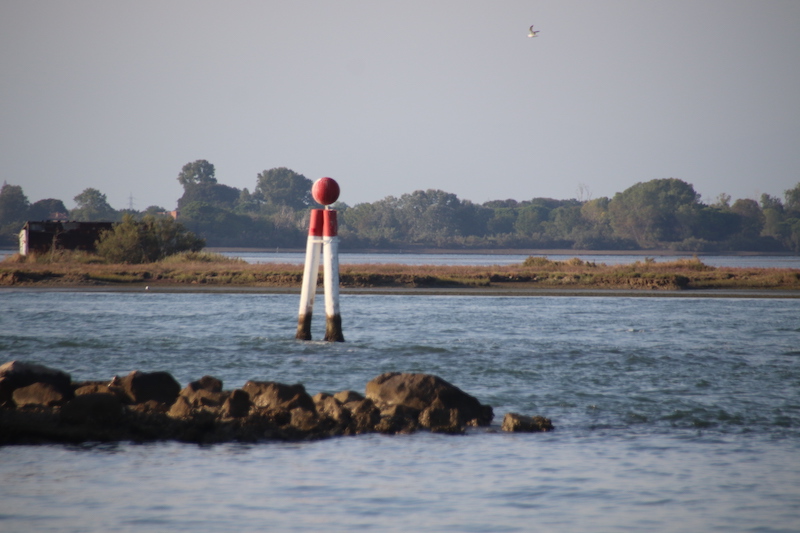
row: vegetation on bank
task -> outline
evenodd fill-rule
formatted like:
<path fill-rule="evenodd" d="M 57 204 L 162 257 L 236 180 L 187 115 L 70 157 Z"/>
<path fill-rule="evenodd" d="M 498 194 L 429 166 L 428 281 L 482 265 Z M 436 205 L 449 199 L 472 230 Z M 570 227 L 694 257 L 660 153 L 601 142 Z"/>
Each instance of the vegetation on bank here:
<path fill-rule="evenodd" d="M 539 197 L 528 199 L 497 199 L 478 204 L 441 190 L 419 190 L 399 196 L 350 206 L 342 202 L 333 205 L 339 212 L 339 235 L 344 248 L 394 249 L 399 248 L 504 249 L 668 250 L 693 252 L 770 251 L 800 251 L 800 183 L 785 191 L 782 199 L 763 193 L 759 199 L 734 199 L 722 192 L 715 200 L 703 202 L 691 184 L 671 177 L 637 183 L 611 197 L 592 198 L 588 189 L 582 188 L 578 198 L 562 200 Z M 141 211 L 111 208 L 102 192 L 89 188 L 73 198 L 78 207 L 69 211 L 60 199 L 43 199 L 31 204 L 20 186 L 5 184 L 0 191 L 0 245 L 14 245 L 24 221 L 66 217 L 78 221 L 120 221 L 126 214 L 140 221 L 144 216 L 177 217 L 177 221 L 211 246 L 261 248 L 294 247 L 305 242 L 310 208 L 317 207 L 310 194 L 312 180 L 287 168 L 275 168 L 257 173 L 253 192 L 218 183 L 214 166 L 204 159 L 185 164 L 176 178 L 184 189 L 175 212 L 156 205 Z"/>
<path fill-rule="evenodd" d="M 710 267 L 696 258 L 665 262 L 657 262 L 649 257 L 628 265 L 608 265 L 574 258 L 566 261 L 555 261 L 542 257 L 530 257 L 521 264 L 498 266 L 451 266 L 380 264 L 340 265 L 340 283 L 343 288 L 521 288 L 681 290 L 702 289 L 763 289 L 800 290 L 800 269 Z M 299 288 L 302 280 L 303 264 L 249 264 L 241 260 L 207 252 L 185 252 L 155 262 L 140 264 L 109 263 L 96 256 L 75 252 L 61 252 L 58 257 L 13 255 L 0 263 L 0 287 L 121 287 L 139 284 L 153 287 L 186 286 L 230 288 Z"/>

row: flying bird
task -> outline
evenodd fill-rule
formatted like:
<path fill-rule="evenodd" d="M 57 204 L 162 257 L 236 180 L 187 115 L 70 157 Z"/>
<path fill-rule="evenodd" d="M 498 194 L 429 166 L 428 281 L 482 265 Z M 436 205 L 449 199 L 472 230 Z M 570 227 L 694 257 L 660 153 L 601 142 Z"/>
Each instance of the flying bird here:
<path fill-rule="evenodd" d="M 529 38 L 536 37 L 539 32 L 538 30 L 536 31 L 534 31 L 534 25 L 531 25 L 530 27 L 528 36 Z"/>

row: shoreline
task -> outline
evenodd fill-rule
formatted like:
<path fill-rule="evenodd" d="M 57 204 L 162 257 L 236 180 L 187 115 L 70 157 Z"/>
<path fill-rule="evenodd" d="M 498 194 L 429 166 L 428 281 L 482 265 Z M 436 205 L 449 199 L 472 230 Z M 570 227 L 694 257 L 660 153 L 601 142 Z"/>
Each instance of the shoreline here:
<path fill-rule="evenodd" d="M 458 287 L 454 288 L 408 287 L 340 287 L 340 295 L 345 296 L 367 295 L 372 296 L 395 296 L 399 295 L 420 296 L 501 297 L 596 297 L 639 298 L 709 298 L 732 299 L 800 299 L 800 290 L 744 288 L 740 289 L 688 289 L 674 290 L 599 288 L 507 287 Z M 300 296 L 300 287 L 275 287 L 204 285 L 204 286 L 176 284 L 152 285 L 141 283 L 123 285 L 86 285 L 65 283 L 56 285 L 0 286 L 0 294 L 7 292 L 66 292 L 174 294 L 287 294 Z M 323 287 L 317 287 L 316 296 L 324 296 Z"/>
<path fill-rule="evenodd" d="M 722 252 L 699 252 L 664 250 L 592 250 L 570 249 L 464 249 L 408 248 L 388 249 L 360 248 L 348 249 L 340 247 L 339 254 L 414 255 L 513 255 L 530 256 L 553 255 L 610 256 L 633 256 L 652 257 L 675 256 L 681 257 L 706 256 L 765 257 L 791 257 L 799 255 L 792 252 L 764 252 L 744 251 Z M 205 247 L 204 251 L 215 253 L 305 253 L 305 248 L 273 248 L 227 247 Z"/>

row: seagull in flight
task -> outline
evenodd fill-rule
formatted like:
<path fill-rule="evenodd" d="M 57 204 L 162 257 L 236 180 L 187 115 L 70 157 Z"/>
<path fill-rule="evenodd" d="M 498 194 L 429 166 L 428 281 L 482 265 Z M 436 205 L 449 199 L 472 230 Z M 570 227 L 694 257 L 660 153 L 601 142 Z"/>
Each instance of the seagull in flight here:
<path fill-rule="evenodd" d="M 538 30 L 534 31 L 534 25 L 531 25 L 529 31 L 528 37 L 531 38 L 536 37 L 539 32 Z"/>

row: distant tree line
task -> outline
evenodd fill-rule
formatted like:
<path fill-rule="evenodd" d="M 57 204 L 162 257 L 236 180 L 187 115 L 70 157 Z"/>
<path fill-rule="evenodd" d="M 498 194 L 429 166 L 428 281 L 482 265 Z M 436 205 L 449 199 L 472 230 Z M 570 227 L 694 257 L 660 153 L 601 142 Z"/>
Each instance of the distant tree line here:
<path fill-rule="evenodd" d="M 691 184 L 672 178 L 638 183 L 610 198 L 556 200 L 548 198 L 494 200 L 479 205 L 442 190 L 419 190 L 397 197 L 390 196 L 378 201 L 350 206 L 341 202 L 332 206 L 339 211 L 339 235 L 345 248 L 433 248 L 474 249 L 478 248 L 634 250 L 641 249 L 666 249 L 678 251 L 800 251 L 800 183 L 785 192 L 783 198 L 762 194 L 760 200 L 732 198 L 721 193 L 714 203 L 704 204 Z M 305 241 L 309 209 L 315 205 L 310 193 L 313 181 L 287 168 L 275 168 L 258 173 L 253 192 L 218 183 L 213 165 L 204 159 L 185 164 L 176 178 L 185 190 L 178 200 L 178 222 L 213 246 L 301 248 Z M 5 184 L 0 192 L 0 237 L 2 244 L 16 244 L 16 236 L 25 220 L 52 218 L 54 213 L 62 213 L 74 220 L 121 220 L 126 215 L 140 221 L 145 215 L 165 217 L 165 209 L 154 205 L 142 211 L 112 209 L 103 193 L 89 188 L 74 198 L 78 207 L 68 212 L 60 200 L 48 199 L 29 204 L 20 186 Z"/>

